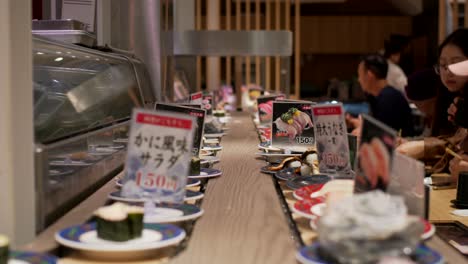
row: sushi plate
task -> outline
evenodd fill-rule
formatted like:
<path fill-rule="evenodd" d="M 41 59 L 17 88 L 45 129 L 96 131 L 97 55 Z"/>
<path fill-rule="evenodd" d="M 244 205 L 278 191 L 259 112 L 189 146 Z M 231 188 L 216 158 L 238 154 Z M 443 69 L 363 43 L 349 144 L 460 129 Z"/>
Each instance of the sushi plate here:
<path fill-rule="evenodd" d="M 273 175 L 277 173 L 279 171 L 275 171 L 269 170 L 269 167 L 273 165 L 265 165 L 267 166 L 263 166 L 260 170 L 261 173 L 269 174 L 273 174 Z"/>
<path fill-rule="evenodd" d="M 422 264 L 439 264 L 444 263 L 443 257 L 436 251 L 424 245 L 420 245 L 415 251 L 411 258 L 415 263 Z M 326 261 L 320 256 L 319 251 L 320 244 L 317 242 L 309 246 L 304 247 L 299 250 L 296 255 L 296 259 L 301 263 L 306 264 L 326 264 L 331 263 Z"/>
<path fill-rule="evenodd" d="M 10 251 L 8 264 L 54 264 L 58 263 L 58 258 L 55 258 L 57 257 L 51 255 L 34 252 L 16 251 Z"/>
<path fill-rule="evenodd" d="M 325 201 L 325 197 L 321 196 L 321 197 L 306 199 L 299 201 L 298 201 L 293 205 L 292 210 L 295 213 L 303 217 L 314 220 L 315 219 L 323 215 L 324 210 L 326 206 Z"/>
<path fill-rule="evenodd" d="M 201 168 L 200 173 L 199 175 L 189 175 L 188 178 L 197 178 L 195 179 L 202 178 L 210 178 L 217 177 L 222 175 L 222 173 L 221 171 L 217 169 L 207 168 Z"/>
<path fill-rule="evenodd" d="M 110 193 L 108 197 L 113 200 L 116 201 L 131 203 L 142 203 L 146 202 L 148 198 L 137 195 L 129 197 L 124 197 L 121 193 L 121 191 L 118 191 Z M 192 190 L 186 190 L 186 195 L 185 193 L 184 201 L 191 201 L 198 200 L 204 197 L 204 194 L 200 192 L 190 191 Z"/>
<path fill-rule="evenodd" d="M 284 181 L 288 181 L 296 177 L 299 177 L 299 175 L 294 172 L 294 168 L 285 168 L 287 169 L 283 169 L 275 173 L 275 177 L 280 180 Z"/>
<path fill-rule="evenodd" d="M 324 184 L 332 179 L 331 178 L 331 177 L 327 175 L 323 174 L 315 174 L 317 175 L 303 176 L 299 176 L 289 179 L 286 183 L 286 184 L 289 188 L 294 190 L 299 189 L 303 187 L 315 184 Z"/>
<path fill-rule="evenodd" d="M 178 205 L 174 204 L 162 204 L 152 209 L 152 213 L 148 214 L 145 214 L 144 223 L 171 223 L 192 220 L 196 219 L 203 215 L 204 211 L 198 207 L 194 205 L 188 204 L 182 204 Z"/>
<path fill-rule="evenodd" d="M 142 237 L 124 242 L 117 242 L 109 241 L 98 238 L 95 222 L 86 224 L 69 227 L 60 231 L 55 234 L 55 238 L 58 243 L 62 245 L 76 250 L 97 252 L 104 253 L 123 253 L 127 254 L 137 252 L 152 250 L 178 244 L 185 238 L 186 234 L 184 230 L 176 226 L 168 224 L 144 224 L 144 229 L 142 233 Z"/>
<path fill-rule="evenodd" d="M 203 156 L 200 158 L 200 162 L 203 166 L 203 164 L 211 163 L 209 164 L 214 164 L 220 162 L 220 158 L 219 157 L 211 156 Z"/>
<path fill-rule="evenodd" d="M 258 156 L 262 156 L 267 162 L 272 163 L 281 163 L 285 158 L 292 157 L 299 157 L 302 155 L 300 154 L 293 154 L 275 153 L 270 153 L 260 152 L 255 154 Z"/>
<path fill-rule="evenodd" d="M 200 185 L 201 183 L 201 181 L 196 179 L 189 179 L 191 178 L 187 179 L 187 181 L 186 188 L 191 187 L 195 187 Z M 116 184 L 118 187 L 122 187 L 123 186 L 122 181 L 121 179 L 117 179 Z"/>
<path fill-rule="evenodd" d="M 321 188 L 325 185 L 323 184 L 315 184 L 307 186 L 298 189 L 293 192 L 293 196 L 298 200 L 309 199 L 313 196 L 314 193 L 316 193 L 321 190 Z"/>
<path fill-rule="evenodd" d="M 202 135 L 206 138 L 220 138 L 226 135 L 226 133 L 213 133 L 209 134 L 205 133 Z"/>
<path fill-rule="evenodd" d="M 211 152 L 218 151 L 220 151 L 224 148 L 221 146 L 214 146 L 216 147 L 208 146 L 203 146 L 201 150 L 203 150 Z"/>

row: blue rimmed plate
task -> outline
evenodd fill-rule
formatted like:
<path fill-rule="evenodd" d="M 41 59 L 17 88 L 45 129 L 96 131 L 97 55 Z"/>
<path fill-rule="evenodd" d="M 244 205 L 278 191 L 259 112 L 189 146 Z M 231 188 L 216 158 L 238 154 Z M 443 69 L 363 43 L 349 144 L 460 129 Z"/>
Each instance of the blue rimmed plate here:
<path fill-rule="evenodd" d="M 201 184 L 201 181 L 196 179 L 189 179 L 191 178 L 187 179 L 187 182 L 186 187 L 193 187 L 197 186 Z M 116 185 L 119 187 L 122 187 L 123 186 L 122 181 L 122 179 L 117 179 L 116 181 Z"/>
<path fill-rule="evenodd" d="M 179 222 L 197 219 L 205 212 L 200 208 L 194 205 L 188 204 L 161 204 L 154 208 L 152 213 L 145 214 L 144 223 L 170 223 Z"/>
<path fill-rule="evenodd" d="M 288 181 L 294 178 L 299 177 L 301 176 L 299 175 L 294 172 L 294 168 L 287 168 L 276 172 L 275 175 L 276 178 L 283 181 Z"/>
<path fill-rule="evenodd" d="M 98 238 L 95 222 L 86 224 L 69 227 L 60 231 L 55 234 L 55 238 L 58 243 L 62 245 L 76 250 L 109 253 L 123 253 L 127 254 L 137 252 L 152 250 L 166 247 L 180 243 L 185 238 L 186 234 L 184 230 L 176 226 L 168 224 L 145 224 L 142 236 L 139 238 L 123 242 L 117 242 L 109 241 Z"/>
<path fill-rule="evenodd" d="M 121 191 L 117 191 L 109 194 L 108 197 L 113 200 L 116 201 L 131 203 L 144 203 L 148 199 L 147 197 L 143 197 L 139 195 L 129 196 L 131 197 L 126 197 L 122 195 Z M 200 192 L 190 191 L 192 190 L 186 190 L 184 201 L 191 201 L 200 199 L 204 197 L 204 194 Z"/>
<path fill-rule="evenodd" d="M 34 252 L 14 251 L 10 251 L 8 264 L 55 264 L 58 262 L 58 258 L 54 256 L 46 254 L 38 253 Z"/>
<path fill-rule="evenodd" d="M 215 152 L 220 151 L 224 148 L 221 146 L 204 146 L 200 149 L 202 150 L 210 152 Z"/>
<path fill-rule="evenodd" d="M 317 184 L 323 184 L 331 180 L 331 177 L 327 175 L 323 174 L 314 174 L 316 175 L 306 176 L 300 176 L 292 178 L 286 182 L 286 185 L 290 188 L 294 190 L 299 189 L 306 186 Z"/>
<path fill-rule="evenodd" d="M 202 135 L 206 138 L 220 138 L 226 135 L 226 133 L 205 133 Z"/>
<path fill-rule="evenodd" d="M 199 175 L 189 175 L 188 178 L 208 178 L 217 177 L 222 175 L 222 173 L 221 171 L 217 169 L 207 168 L 201 168 L 200 173 Z"/>
<path fill-rule="evenodd" d="M 274 165 L 265 165 L 267 166 L 263 166 L 260 170 L 261 173 L 269 174 L 273 174 L 273 175 L 277 173 L 279 171 L 273 171 L 268 168 Z"/>
<path fill-rule="evenodd" d="M 413 261 L 419 264 L 439 264 L 444 263 L 444 259 L 439 253 L 431 249 L 424 245 L 420 245 L 415 251 L 411 257 Z M 318 252 L 319 250 L 319 243 L 317 242 L 309 246 L 307 246 L 300 249 L 296 255 L 296 259 L 301 263 L 306 264 L 325 264 L 329 263 L 322 258 Z"/>

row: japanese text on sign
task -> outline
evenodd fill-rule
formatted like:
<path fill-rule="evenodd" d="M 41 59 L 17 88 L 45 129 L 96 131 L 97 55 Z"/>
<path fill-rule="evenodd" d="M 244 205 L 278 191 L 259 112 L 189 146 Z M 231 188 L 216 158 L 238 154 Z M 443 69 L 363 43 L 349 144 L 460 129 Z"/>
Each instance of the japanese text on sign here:
<path fill-rule="evenodd" d="M 348 142 L 346 127 L 342 106 L 341 104 L 327 104 L 314 106 L 312 110 L 315 128 L 315 132 L 319 163 L 319 167 L 320 171 L 335 170 L 338 172 L 343 171 L 348 171 L 351 169 L 350 162 Z"/>
<path fill-rule="evenodd" d="M 125 182 L 130 181 L 134 181 L 136 185 L 145 191 L 151 193 L 152 197 L 160 201 L 182 203 L 185 192 L 186 179 L 192 154 L 193 135 L 195 124 L 195 118 L 188 115 L 184 115 L 161 111 L 153 112 L 142 110 L 136 110 L 133 117 L 129 141 L 126 171 Z"/>

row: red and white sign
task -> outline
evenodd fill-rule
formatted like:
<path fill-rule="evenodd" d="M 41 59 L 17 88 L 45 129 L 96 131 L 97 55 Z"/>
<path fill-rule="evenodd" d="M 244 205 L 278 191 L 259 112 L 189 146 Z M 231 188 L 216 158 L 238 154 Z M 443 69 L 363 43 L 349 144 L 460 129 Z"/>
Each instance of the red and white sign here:
<path fill-rule="evenodd" d="M 142 124 L 147 124 L 151 125 L 168 127 L 184 129 L 189 130 L 192 128 L 192 120 L 186 119 L 176 118 L 165 116 L 155 114 L 151 114 L 139 113 L 137 115 L 136 122 Z"/>

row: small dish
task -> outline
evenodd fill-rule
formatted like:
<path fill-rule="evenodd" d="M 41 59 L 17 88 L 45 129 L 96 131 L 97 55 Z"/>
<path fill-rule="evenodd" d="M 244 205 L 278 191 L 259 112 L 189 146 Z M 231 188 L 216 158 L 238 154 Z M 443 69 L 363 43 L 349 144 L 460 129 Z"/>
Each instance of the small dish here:
<path fill-rule="evenodd" d="M 324 184 L 332 179 L 331 178 L 331 177 L 327 175 L 323 174 L 315 174 L 317 175 L 305 176 L 301 176 L 295 177 L 287 181 L 286 184 L 289 188 L 294 190 L 299 189 L 303 187 L 315 184 Z"/>
<path fill-rule="evenodd" d="M 189 175 L 188 178 L 193 178 L 197 179 L 206 178 L 210 178 L 217 177 L 222 175 L 222 173 L 221 171 L 217 169 L 207 168 L 201 168 L 200 173 L 199 175 Z"/>

